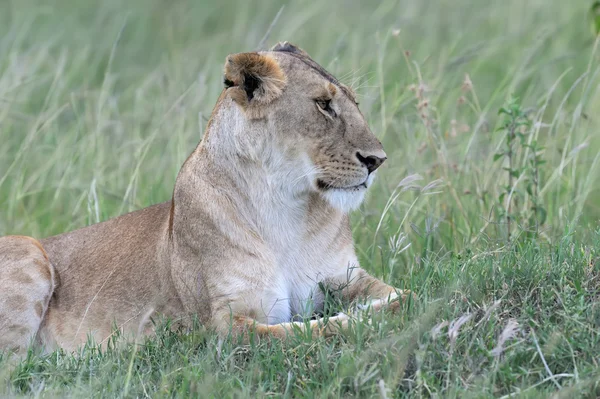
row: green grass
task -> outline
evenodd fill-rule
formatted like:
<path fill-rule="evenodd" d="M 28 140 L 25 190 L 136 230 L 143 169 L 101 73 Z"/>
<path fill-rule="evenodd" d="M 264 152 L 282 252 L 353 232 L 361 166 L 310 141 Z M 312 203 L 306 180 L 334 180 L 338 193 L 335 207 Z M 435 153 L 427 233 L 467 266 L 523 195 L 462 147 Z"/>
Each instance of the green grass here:
<path fill-rule="evenodd" d="M 304 397 L 376 396 L 387 397 L 494 397 L 520 393 L 524 397 L 596 397 L 600 395 L 600 229 L 599 163 L 600 159 L 600 62 L 587 13 L 592 2 L 542 1 L 406 0 L 310 2 L 297 0 L 287 3 L 268 40 L 268 46 L 285 39 L 299 45 L 334 74 L 357 89 L 364 114 L 390 156 L 363 207 L 353 215 L 355 243 L 363 266 L 392 285 L 416 291 L 420 295 L 399 314 L 376 316 L 372 323 L 358 322 L 343 336 L 324 340 L 299 335 L 284 343 L 265 340 L 247 346 L 230 340 L 219 343 L 215 335 L 199 326 L 189 334 L 175 333 L 159 323 L 157 336 L 133 345 L 117 338 L 107 350 L 99 350 L 91 343 L 75 355 L 30 353 L 21 362 L 0 357 L 0 396 L 77 397 L 248 397 L 263 396 Z M 282 5 L 258 1 L 55 1 L 9 0 L 0 2 L 0 235 L 21 234 L 43 237 L 84 226 L 169 199 L 179 167 L 198 142 L 222 86 L 222 65 L 227 54 L 255 49 Z M 525 221 L 529 197 L 524 193 L 513 223 L 514 241 L 509 245 L 498 199 L 508 180 L 500 162 L 492 159 L 504 140 L 497 111 L 512 94 L 520 97 L 534 124 L 529 136 L 545 146 L 540 174 L 540 199 L 549 216 L 533 240 Z M 421 177 L 409 191 L 402 180 L 416 173 Z M 515 155 L 515 164 L 525 166 L 527 153 L 519 149 Z M 516 178 L 515 189 L 524 192 L 526 181 Z"/>

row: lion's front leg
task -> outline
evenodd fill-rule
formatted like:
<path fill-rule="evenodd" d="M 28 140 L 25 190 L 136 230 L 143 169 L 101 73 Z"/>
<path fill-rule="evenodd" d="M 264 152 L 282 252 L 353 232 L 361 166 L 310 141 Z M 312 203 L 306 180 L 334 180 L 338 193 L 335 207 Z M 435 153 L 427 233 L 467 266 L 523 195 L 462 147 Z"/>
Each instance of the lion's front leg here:
<path fill-rule="evenodd" d="M 301 322 L 295 321 L 276 324 L 268 324 L 260 322 L 250 317 L 244 316 L 235 316 L 232 321 L 231 326 L 233 335 L 242 335 L 247 342 L 250 334 L 253 334 L 259 338 L 268 337 L 274 337 L 280 339 L 284 339 L 294 335 L 296 331 L 302 334 L 307 334 L 310 330 L 310 336 L 314 338 L 319 337 L 327 337 L 332 336 L 348 328 L 349 317 L 341 313 L 327 319 L 310 320 L 306 322 Z"/>
<path fill-rule="evenodd" d="M 386 308 L 394 311 L 400 308 L 401 301 L 405 301 L 408 296 L 412 294 L 410 290 L 402 290 L 389 285 L 370 275 L 361 268 L 358 267 L 350 270 L 344 282 L 340 277 L 332 284 L 337 284 L 342 301 L 352 303 L 357 303 L 359 309 L 364 309 L 369 308 L 376 312 Z"/>

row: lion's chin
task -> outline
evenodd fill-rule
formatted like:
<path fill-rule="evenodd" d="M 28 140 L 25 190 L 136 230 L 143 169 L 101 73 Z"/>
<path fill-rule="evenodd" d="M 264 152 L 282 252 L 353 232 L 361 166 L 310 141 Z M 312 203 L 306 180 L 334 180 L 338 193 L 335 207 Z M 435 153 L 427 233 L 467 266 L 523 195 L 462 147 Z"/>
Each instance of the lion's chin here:
<path fill-rule="evenodd" d="M 358 208 L 363 201 L 367 190 L 371 185 L 376 174 L 371 174 L 364 183 L 355 186 L 343 188 L 327 187 L 323 187 L 317 182 L 324 199 L 333 207 L 344 213 L 348 213 Z"/>
<path fill-rule="evenodd" d="M 344 213 L 348 213 L 358 208 L 364 199 L 366 191 L 366 186 L 352 190 L 340 189 L 330 189 L 322 193 L 323 196 L 328 203 L 333 207 Z"/>

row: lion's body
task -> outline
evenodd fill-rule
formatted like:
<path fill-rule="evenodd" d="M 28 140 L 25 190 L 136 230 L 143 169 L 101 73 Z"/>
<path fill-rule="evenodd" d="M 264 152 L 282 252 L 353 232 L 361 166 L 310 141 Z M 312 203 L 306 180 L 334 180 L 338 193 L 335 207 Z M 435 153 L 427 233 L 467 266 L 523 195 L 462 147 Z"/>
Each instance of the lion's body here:
<path fill-rule="evenodd" d="M 293 322 L 322 310 L 323 294 L 319 288 L 323 283 L 337 288 L 348 301 L 361 296 L 383 299 L 396 294 L 393 288 L 361 271 L 356 260 L 347 212 L 360 202 L 375 170 L 385 155 L 358 111 L 350 92 L 298 49 L 286 44 L 277 52 L 231 55 L 224 73 L 228 87 L 219 98 L 203 140 L 182 167 L 177 179 L 172 200 L 95 225 L 39 241 L 24 237 L 0 237 L 0 348 L 24 348 L 33 337 L 46 347 L 76 348 L 91 334 L 97 342 L 105 342 L 115 326 L 128 333 L 146 332 L 148 319 L 160 314 L 185 325 L 192 315 L 221 333 L 240 332 L 252 327 L 260 334 L 285 335 L 293 324 L 303 329 L 305 324 Z M 312 91 L 317 103 L 299 102 L 294 97 Z M 317 320 L 309 323 L 315 333 L 328 332 Z M 347 316 L 341 315 L 336 318 L 344 324 Z"/>
<path fill-rule="evenodd" d="M 40 241 L 54 267 L 59 280 L 39 335 L 42 344 L 48 347 L 57 346 L 72 348 L 84 341 L 89 333 L 99 342 L 109 336 L 115 324 L 127 331 L 133 331 L 152 308 L 158 313 L 175 314 L 182 307 L 172 286 L 168 264 L 168 252 L 165 246 L 170 203 L 163 203 L 75 231 Z"/>

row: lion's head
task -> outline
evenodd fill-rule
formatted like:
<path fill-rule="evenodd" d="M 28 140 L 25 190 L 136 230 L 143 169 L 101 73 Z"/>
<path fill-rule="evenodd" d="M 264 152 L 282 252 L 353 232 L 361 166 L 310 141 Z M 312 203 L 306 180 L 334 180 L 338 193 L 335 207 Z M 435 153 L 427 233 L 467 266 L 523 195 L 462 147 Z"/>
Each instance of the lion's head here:
<path fill-rule="evenodd" d="M 377 168 L 385 161 L 386 155 L 380 142 L 370 130 L 358 107 L 354 93 L 314 61 L 302 50 L 284 41 L 266 52 L 233 54 L 228 57 L 225 66 L 224 80 L 226 87 L 223 100 L 230 99 L 231 106 L 239 111 L 239 120 L 236 125 L 243 124 L 244 146 L 254 147 L 254 153 L 275 168 L 285 169 L 290 165 L 288 185 L 320 193 L 331 205 L 343 211 L 349 211 L 360 204 Z"/>

